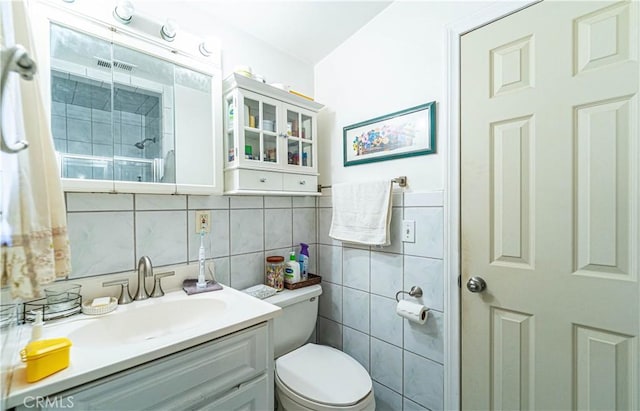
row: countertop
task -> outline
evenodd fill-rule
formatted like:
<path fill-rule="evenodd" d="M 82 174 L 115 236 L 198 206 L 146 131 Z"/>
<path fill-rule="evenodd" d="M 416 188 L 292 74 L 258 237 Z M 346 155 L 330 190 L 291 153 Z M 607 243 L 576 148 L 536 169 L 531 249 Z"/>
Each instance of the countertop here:
<path fill-rule="evenodd" d="M 168 293 L 164 296 L 119 306 L 114 312 L 100 316 L 76 315 L 70 318 L 46 323 L 43 328 L 42 339 L 66 337 L 86 325 L 88 321 L 95 322 L 109 316 L 126 314 L 127 311 L 162 303 L 192 299 L 224 301 L 227 308 L 223 313 L 212 314 L 210 320 L 198 323 L 198 325 L 179 332 L 152 339 L 106 346 L 89 346 L 72 342 L 69 367 L 34 383 L 27 383 L 25 379 L 26 365 L 20 361 L 18 348 L 15 358 L 15 364 L 6 405 L 9 408 L 21 405 L 26 397 L 46 396 L 58 393 L 159 358 L 199 344 L 207 342 L 274 318 L 282 312 L 279 307 L 252 297 L 234 289 L 225 286 L 222 290 L 187 296 L 182 290 Z M 26 345 L 30 336 L 30 324 L 20 326 L 22 336 L 20 347 Z"/>

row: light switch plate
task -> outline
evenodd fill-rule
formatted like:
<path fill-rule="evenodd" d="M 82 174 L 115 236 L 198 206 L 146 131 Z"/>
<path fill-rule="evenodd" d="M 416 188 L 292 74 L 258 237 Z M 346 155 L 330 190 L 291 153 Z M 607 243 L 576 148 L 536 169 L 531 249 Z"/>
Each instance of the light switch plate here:
<path fill-rule="evenodd" d="M 402 225 L 402 241 L 404 242 L 415 243 L 415 221 L 413 220 L 403 220 Z"/>

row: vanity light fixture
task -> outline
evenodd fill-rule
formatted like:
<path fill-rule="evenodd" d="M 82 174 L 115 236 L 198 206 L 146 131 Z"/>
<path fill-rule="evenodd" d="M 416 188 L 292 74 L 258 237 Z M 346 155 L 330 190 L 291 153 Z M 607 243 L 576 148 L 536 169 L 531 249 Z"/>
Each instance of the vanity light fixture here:
<path fill-rule="evenodd" d="M 113 11 L 113 15 L 116 20 L 123 24 L 129 24 L 131 21 L 135 10 L 132 2 L 128 0 L 120 0 L 116 6 Z"/>
<path fill-rule="evenodd" d="M 165 23 L 162 27 L 160 33 L 162 38 L 166 41 L 170 42 L 174 41 L 177 31 L 179 27 L 177 23 L 174 19 L 168 18 Z"/>

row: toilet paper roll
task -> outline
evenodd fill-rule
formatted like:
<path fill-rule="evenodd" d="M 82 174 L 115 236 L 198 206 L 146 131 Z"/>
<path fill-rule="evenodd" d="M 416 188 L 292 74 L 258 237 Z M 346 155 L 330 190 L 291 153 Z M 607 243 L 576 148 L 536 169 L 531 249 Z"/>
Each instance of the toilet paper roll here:
<path fill-rule="evenodd" d="M 396 312 L 398 315 L 409 320 L 410 321 L 421 324 L 425 324 L 428 314 L 429 309 L 422 305 L 410 301 L 402 300 L 397 304 Z"/>

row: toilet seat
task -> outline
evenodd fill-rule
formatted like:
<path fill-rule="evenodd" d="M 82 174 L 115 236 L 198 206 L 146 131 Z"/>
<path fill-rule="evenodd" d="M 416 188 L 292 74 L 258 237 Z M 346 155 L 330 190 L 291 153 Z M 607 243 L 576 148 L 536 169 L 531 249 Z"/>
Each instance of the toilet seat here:
<path fill-rule="evenodd" d="M 276 382 L 284 391 L 318 406 L 344 408 L 350 408 L 369 396 L 372 392 L 372 384 L 371 379 L 367 372 L 356 360 L 344 353 L 331 347 L 313 344 L 309 343 L 281 357 L 276 360 Z"/>

